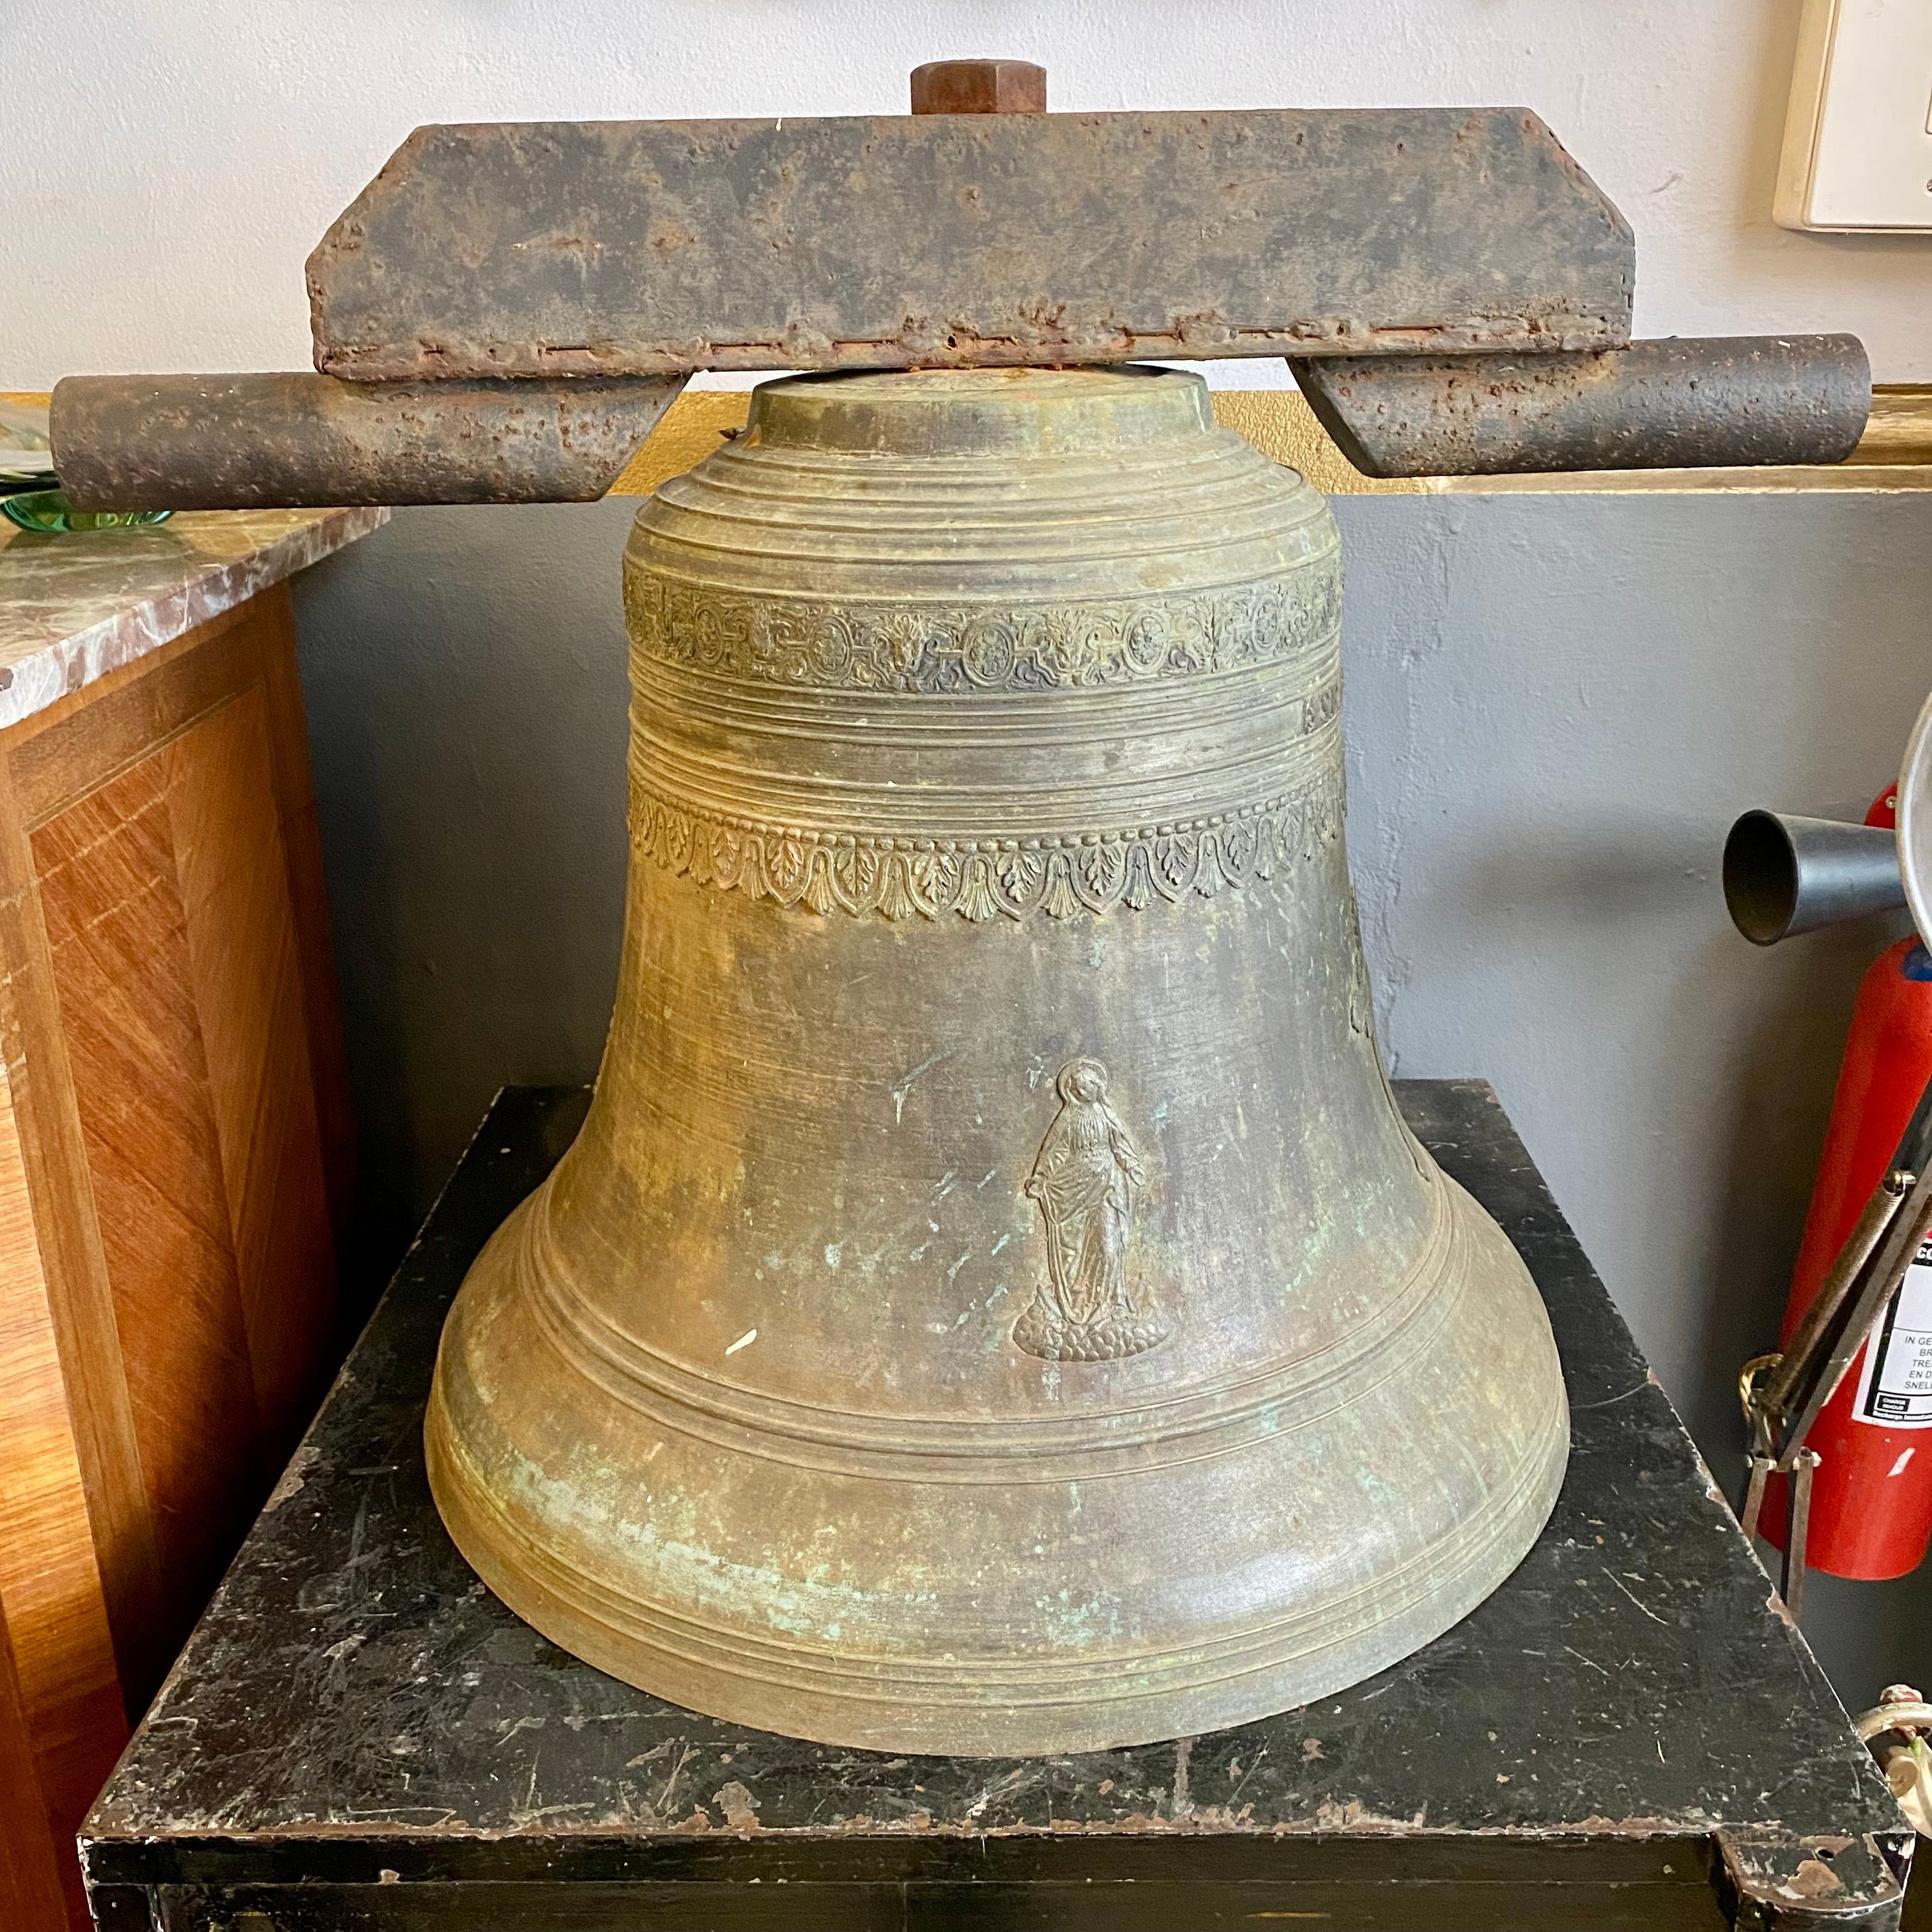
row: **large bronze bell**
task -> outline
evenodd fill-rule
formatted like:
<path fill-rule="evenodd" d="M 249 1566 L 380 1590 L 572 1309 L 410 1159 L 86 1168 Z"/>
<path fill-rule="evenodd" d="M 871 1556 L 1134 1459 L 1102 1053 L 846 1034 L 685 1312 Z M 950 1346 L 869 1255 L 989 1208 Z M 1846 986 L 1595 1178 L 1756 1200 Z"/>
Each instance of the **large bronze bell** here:
<path fill-rule="evenodd" d="M 1444 1631 L 1504 1579 L 1545 1522 L 1565 1464 L 1567 1410 L 1547 1319 L 1515 1252 L 1404 1129 L 1382 1072 L 1343 848 L 1337 532 L 1318 494 L 1214 422 L 1197 376 L 1130 368 L 798 377 L 758 390 L 748 430 L 643 508 L 625 562 L 633 681 L 628 915 L 616 1008 L 592 1108 L 575 1146 L 476 1262 L 444 1334 L 426 1437 L 436 1498 L 460 1550 L 506 1602 L 563 1646 L 627 1680 L 717 1717 L 844 1745 L 968 1754 L 1067 1751 L 1198 1732 L 1284 1708 L 1358 1681 Z"/>

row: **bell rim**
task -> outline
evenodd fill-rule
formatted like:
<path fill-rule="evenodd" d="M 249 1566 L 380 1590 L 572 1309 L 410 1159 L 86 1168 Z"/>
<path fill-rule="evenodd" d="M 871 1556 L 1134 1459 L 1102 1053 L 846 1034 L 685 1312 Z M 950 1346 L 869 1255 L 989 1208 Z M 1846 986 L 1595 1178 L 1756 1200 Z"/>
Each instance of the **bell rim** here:
<path fill-rule="evenodd" d="M 809 1686 L 728 1664 L 703 1661 L 626 1630 L 541 1579 L 555 1559 L 532 1564 L 527 1544 L 512 1560 L 490 1527 L 509 1520 L 485 1486 L 464 1480 L 441 1402 L 440 1374 L 424 1424 L 425 1460 L 432 1497 L 456 1550 L 493 1594 L 540 1635 L 632 1687 L 718 1720 L 837 1748 L 973 1756 L 1058 1755 L 1150 1743 L 1256 1721 L 1336 1693 L 1401 1661 L 1454 1627 L 1493 1594 L 1531 1551 L 1556 1507 L 1568 1463 L 1568 1410 L 1558 1378 L 1540 1426 L 1519 1460 L 1515 1486 L 1489 1510 L 1466 1516 L 1397 1573 L 1424 1572 L 1444 1549 L 1460 1550 L 1462 1562 L 1395 1610 L 1316 1644 L 1203 1677 L 1188 1664 L 1257 1648 L 1252 1634 L 1227 1633 L 1149 1654 L 1181 1660 L 1162 1673 L 1171 1679 L 1120 1695 L 1094 1695 L 1145 1664 L 1117 1653 L 1099 1658 L 1040 1658 L 1030 1672 L 1009 1658 L 946 1670 L 910 1654 L 881 1660 L 826 1648 L 809 1652 L 816 1682 Z M 740 1659 L 770 1648 L 799 1671 L 806 1647 L 775 1646 L 734 1624 L 716 1625 L 717 1652 Z M 1262 1634 L 1298 1624 L 1332 1630 L 1332 1599 L 1263 1626 Z M 1391 1579 L 1387 1572 L 1352 1593 L 1355 1600 L 1384 1599 Z M 1060 1696 L 1020 1695 L 1035 1681 L 1062 1686 Z"/>
<path fill-rule="evenodd" d="M 938 1647 L 957 1627 L 945 1606 L 907 1607 L 882 1628 L 902 1631 L 904 1644 L 886 1651 L 823 1630 L 811 1638 L 724 1606 L 654 1598 L 649 1568 L 627 1579 L 621 1564 L 579 1568 L 568 1534 L 532 1533 L 502 1484 L 491 1484 L 448 1400 L 462 1325 L 446 1327 L 422 1430 L 430 1488 L 458 1552 L 511 1611 L 551 1640 L 626 1683 L 712 1718 L 839 1747 L 984 1756 L 1049 1754 L 1140 1743 L 1251 1721 L 1331 1694 L 1397 1663 L 1460 1622 L 1508 1576 L 1534 1544 L 1555 1506 L 1568 1460 L 1568 1407 L 1547 1315 L 1522 1258 L 1466 1192 L 1444 1175 L 1438 1184 L 1502 1298 L 1488 1318 L 1531 1323 L 1512 1430 L 1486 1434 L 1493 1465 L 1473 1497 L 1432 1536 L 1339 1592 L 1316 1588 L 1234 1615 L 1209 1607 L 1188 1628 L 1152 1621 L 1161 1642 L 1082 1650 L 1050 1641 L 947 1654 Z M 1297 1468 L 1296 1431 L 1287 1430 L 1236 1450 L 1246 1495 L 1264 1494 Z M 1479 1324 L 1481 1311 L 1465 1304 L 1455 1320 Z M 1067 1470 L 1073 1488 L 1091 1487 L 1093 1478 Z M 1134 1471 L 1100 1480 L 1136 1486 Z"/>

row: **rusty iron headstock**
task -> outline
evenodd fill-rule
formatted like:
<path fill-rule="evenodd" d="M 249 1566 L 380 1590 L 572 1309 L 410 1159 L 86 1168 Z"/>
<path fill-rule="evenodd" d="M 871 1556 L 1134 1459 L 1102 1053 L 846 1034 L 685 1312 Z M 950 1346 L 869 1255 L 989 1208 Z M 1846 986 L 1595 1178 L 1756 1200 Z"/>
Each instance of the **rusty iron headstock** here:
<path fill-rule="evenodd" d="M 317 503 L 580 500 L 600 496 L 693 371 L 1044 365 L 1286 356 L 1318 416 L 1356 466 L 1372 476 L 1841 460 L 1857 442 L 1870 405 L 1869 366 L 1855 338 L 1821 335 L 1630 342 L 1635 244 L 1629 225 L 1532 112 L 1506 108 L 1048 114 L 1043 72 L 1016 62 L 946 62 L 916 70 L 911 116 L 426 126 L 414 133 L 319 244 L 308 266 L 317 374 L 68 378 L 52 403 L 56 467 L 80 506 L 188 508 Z"/>

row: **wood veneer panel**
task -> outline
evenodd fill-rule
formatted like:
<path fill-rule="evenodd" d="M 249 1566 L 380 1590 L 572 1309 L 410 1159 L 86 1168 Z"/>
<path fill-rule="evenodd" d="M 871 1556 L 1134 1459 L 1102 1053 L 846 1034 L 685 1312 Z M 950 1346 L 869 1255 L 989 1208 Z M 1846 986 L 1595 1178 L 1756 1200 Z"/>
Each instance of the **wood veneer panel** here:
<path fill-rule="evenodd" d="M 265 1445 L 277 1466 L 293 1447 L 322 1391 L 336 1338 L 335 1263 L 323 1154 L 310 1076 L 302 964 L 272 782 L 266 700 L 258 688 L 248 692 L 172 742 L 164 752 L 167 807 L 183 905 L 193 991 L 204 1050 L 254 1388 Z"/>
<path fill-rule="evenodd" d="M 172 760 L 160 754 L 142 760 L 48 820 L 31 838 L 142 1472 L 167 1588 L 158 1622 L 166 1651 L 176 1648 L 251 1515 L 262 1474 L 256 1402 L 242 1299 L 167 795 Z"/>
<path fill-rule="evenodd" d="M 11 1644 L 4 1618 L 0 1618 L 0 1922 L 11 1932 L 59 1932 L 64 1923 L 70 1922 L 57 1864 L 54 1834 L 38 1786 L 32 1725 L 16 1672 Z M 76 1928 L 87 1924 L 84 1907 Z M 79 1870 L 70 1850 L 67 1862 Z"/>
<path fill-rule="evenodd" d="M 274 808 L 280 824 L 287 892 L 293 913 L 312 1090 L 334 1214 L 345 1213 L 353 1179 L 355 1136 L 306 725 L 296 660 L 292 605 L 287 585 L 278 584 L 168 646 L 36 716 L 9 734 L 20 809 L 25 824 L 34 827 L 249 688 L 259 688 L 265 705 Z"/>
<path fill-rule="evenodd" d="M 301 962 L 303 1004 L 312 1087 L 333 1215 L 338 1237 L 344 1229 L 354 1178 L 356 1138 L 343 1030 L 339 983 L 331 938 L 320 831 L 314 793 L 308 733 L 297 666 L 292 597 L 284 584 L 256 598 L 249 610 L 260 649 L 272 769 L 286 867 L 287 886 Z"/>
<path fill-rule="evenodd" d="M 351 1145 L 337 1001 L 288 596 L 278 587 L 1 734 L 0 740 L 0 1927 L 60 1932 L 62 1880 L 76 1932 L 87 1924 L 71 1838 L 127 1733 L 273 1478 L 336 1356 L 332 1174 L 346 1188 Z"/>
<path fill-rule="evenodd" d="M 6 735 L 20 818 L 31 830 L 260 680 L 258 646 L 248 605 L 214 619 L 151 656 L 127 666 L 20 724 Z"/>
<path fill-rule="evenodd" d="M 215 1553 L 233 1540 L 224 1532 L 195 1558 L 182 1547 L 183 1504 L 170 1538 L 155 1516 L 157 1496 L 174 1486 L 146 1466 L 157 1448 L 152 1407 L 138 1424 L 124 1355 L 122 1284 L 111 1280 L 97 1180 L 115 1193 L 124 1174 L 93 1172 L 103 1107 L 114 1104 L 97 1059 L 86 1070 L 94 1090 L 92 1132 L 82 1120 L 63 1000 L 90 1019 L 93 994 L 73 976 L 74 958 L 58 973 L 46 932 L 50 901 L 37 874 L 72 842 L 56 833 L 37 843 L 31 832 L 92 791 L 111 812 L 113 781 L 256 676 L 244 607 L 228 613 L 40 712 L 5 734 L 0 857 L 14 891 L 0 913 L 14 996 L 8 1059 L 21 1097 L 24 1145 L 38 1233 L 54 1287 L 52 1301 L 126 1710 L 136 1714 L 159 1681 L 203 1592 L 184 1580 L 219 1568 Z M 151 1400 L 166 1388 L 164 1374 L 136 1375 L 160 1385 L 144 1391 Z M 192 1366 L 192 1346 L 185 1336 L 176 1366 Z M 53 895 L 71 913 L 70 893 L 57 886 Z M 132 1230 L 118 1228 L 124 1260 Z"/>
<path fill-rule="evenodd" d="M 94 1201 L 32 849 L 22 826 L 12 782 L 13 734 L 0 742 L 0 1043 L 24 1166 L 92 1535 L 127 1707 L 138 1712 L 170 1654 L 160 1628 L 166 1596 Z"/>
<path fill-rule="evenodd" d="M 28 1765 L 0 1772 L 0 1793 L 44 1808 L 72 1924 L 84 1929 L 88 1921 L 73 1841 L 87 1808 L 106 1778 L 128 1736 L 118 1671 L 93 1541 L 11 1097 L 0 1087 L 0 1620 L 8 1636 L 32 1758 Z"/>

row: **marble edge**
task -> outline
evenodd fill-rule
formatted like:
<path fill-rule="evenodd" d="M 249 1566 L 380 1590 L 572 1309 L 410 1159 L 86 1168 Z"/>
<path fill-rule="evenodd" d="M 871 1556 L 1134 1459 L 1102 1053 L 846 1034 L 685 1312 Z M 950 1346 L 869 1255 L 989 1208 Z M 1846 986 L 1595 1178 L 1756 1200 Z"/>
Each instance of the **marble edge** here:
<path fill-rule="evenodd" d="M 390 511 L 383 507 L 352 507 L 327 511 L 237 556 L 208 560 L 182 581 L 154 596 L 135 598 L 107 616 L 58 640 L 38 645 L 4 669 L 11 675 L 0 693 L 0 730 L 11 727 L 140 658 L 380 527 L 389 520 Z"/>

